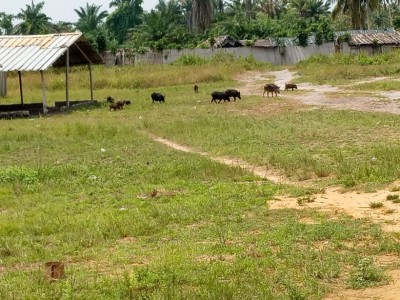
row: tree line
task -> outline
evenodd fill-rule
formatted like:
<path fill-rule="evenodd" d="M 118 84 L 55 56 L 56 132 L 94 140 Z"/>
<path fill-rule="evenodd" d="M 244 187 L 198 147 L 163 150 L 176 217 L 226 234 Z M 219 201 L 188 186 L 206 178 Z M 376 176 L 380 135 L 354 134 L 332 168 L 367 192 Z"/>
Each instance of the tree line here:
<path fill-rule="evenodd" d="M 142 9 L 143 0 L 114 0 L 109 2 L 110 13 L 100 5 L 86 3 L 85 6 L 74 9 L 78 17 L 78 22 L 52 22 L 50 17 L 43 13 L 44 1 L 36 3 L 32 0 L 31 4 L 27 4 L 16 16 L 0 12 L 0 35 L 22 34 L 26 35 L 69 32 L 78 30 L 84 33 L 93 46 L 100 51 L 110 50 L 115 51 L 118 47 L 132 48 L 140 52 L 150 50 L 176 49 L 212 46 L 217 36 L 228 35 L 237 39 L 245 40 L 250 44 L 258 39 L 273 38 L 279 42 L 279 38 L 294 37 L 299 45 L 306 45 L 310 35 L 314 35 L 317 44 L 334 40 L 333 32 L 350 30 L 400 28 L 400 0 L 236 0 L 160 0 L 153 10 L 147 12 Z"/>

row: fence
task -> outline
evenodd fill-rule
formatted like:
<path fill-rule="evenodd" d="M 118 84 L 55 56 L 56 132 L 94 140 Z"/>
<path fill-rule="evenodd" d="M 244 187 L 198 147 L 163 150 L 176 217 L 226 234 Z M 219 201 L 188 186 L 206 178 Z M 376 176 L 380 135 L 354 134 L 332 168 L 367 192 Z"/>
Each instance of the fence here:
<path fill-rule="evenodd" d="M 168 64 L 173 62 L 183 55 L 197 55 L 205 58 L 209 58 L 219 52 L 232 53 L 238 57 L 245 57 L 252 55 L 259 61 L 268 62 L 276 65 L 287 64 L 294 64 L 311 56 L 317 54 L 324 54 L 328 55 L 337 52 L 338 47 L 333 43 L 327 43 L 320 45 L 311 44 L 305 47 L 291 45 L 275 47 L 248 47 L 226 48 L 190 49 L 175 50 L 171 49 L 158 52 L 136 53 L 129 50 L 123 49 L 114 54 L 109 52 L 104 53 L 103 57 L 106 65 L 124 65 L 147 64 Z M 345 53 L 350 53 L 350 49 L 347 43 L 340 45 L 339 51 Z"/>

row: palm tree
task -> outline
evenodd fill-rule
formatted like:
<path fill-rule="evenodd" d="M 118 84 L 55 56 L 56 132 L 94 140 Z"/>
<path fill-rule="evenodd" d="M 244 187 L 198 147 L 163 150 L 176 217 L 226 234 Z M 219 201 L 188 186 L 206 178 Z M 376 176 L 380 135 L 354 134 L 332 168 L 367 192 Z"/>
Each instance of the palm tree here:
<path fill-rule="evenodd" d="M 210 27 L 211 23 L 212 15 L 212 5 L 211 0 L 193 0 L 192 8 L 193 28 L 195 32 L 199 33 L 203 32 Z"/>
<path fill-rule="evenodd" d="M 165 19 L 167 24 L 185 24 L 183 8 L 182 7 L 177 0 L 169 0 L 166 4 L 165 0 L 159 0 L 159 3 L 155 6 L 156 10 L 158 10 L 160 14 L 162 19 Z"/>
<path fill-rule="evenodd" d="M 129 30 L 142 23 L 143 15 L 143 11 L 142 6 L 143 0 L 114 0 L 110 3 L 110 7 L 116 7 L 116 10 L 110 14 L 106 22 L 108 28 L 115 37 L 120 44 L 124 42 L 127 37 L 127 34 Z"/>
<path fill-rule="evenodd" d="M 214 11 L 218 13 L 222 13 L 224 12 L 224 8 L 225 4 L 223 0 L 213 0 L 213 5 Z"/>
<path fill-rule="evenodd" d="M 57 33 L 70 32 L 74 31 L 74 27 L 72 23 L 68 22 L 60 21 L 56 23 L 51 23 L 49 26 L 51 27 L 51 31 Z"/>
<path fill-rule="evenodd" d="M 164 0 L 159 0 L 159 2 L 154 9 L 144 15 L 143 24 L 139 25 L 136 31 L 133 32 L 134 39 L 139 38 L 138 44 L 145 44 L 157 49 L 160 50 L 168 44 L 182 42 L 179 38 L 183 31 L 187 31 L 186 22 L 182 7 L 177 0 L 169 0 L 167 4 Z"/>
<path fill-rule="evenodd" d="M 261 1 L 260 6 L 261 4 L 261 11 L 262 11 L 270 17 L 273 18 L 277 16 L 277 5 L 276 1 L 272 0 L 263 0 L 265 1 Z"/>
<path fill-rule="evenodd" d="M 180 2 L 183 12 L 185 16 L 187 26 L 191 31 L 192 29 L 192 8 L 192 4 L 193 0 L 182 0 L 178 1 Z"/>
<path fill-rule="evenodd" d="M 243 3 L 245 10 L 247 19 L 253 19 L 255 17 L 257 9 L 256 1 L 252 0 L 244 0 Z"/>
<path fill-rule="evenodd" d="M 3 34 L 8 35 L 12 34 L 14 28 L 12 22 L 12 21 L 14 18 L 14 16 L 12 15 L 6 14 L 2 12 L 1 14 L 0 12 L 0 29 L 1 27 L 0 34 Z"/>
<path fill-rule="evenodd" d="M 341 13 L 346 14 L 350 14 L 351 18 L 352 24 L 353 29 L 358 30 L 367 28 L 366 24 L 368 19 L 369 12 L 377 10 L 380 6 L 380 0 L 331 0 L 331 4 L 336 4 L 332 11 L 332 18 L 334 19 Z"/>
<path fill-rule="evenodd" d="M 289 1 L 287 0 L 258 0 L 258 4 L 260 7 L 261 11 L 268 15 L 270 18 L 274 18 L 278 17 L 287 10 L 287 5 Z"/>
<path fill-rule="evenodd" d="M 22 22 L 16 25 L 16 33 L 29 35 L 36 34 L 44 34 L 50 32 L 50 22 L 51 18 L 47 17 L 47 15 L 41 12 L 43 8 L 45 2 L 39 2 L 38 4 L 34 4 L 33 0 L 32 0 L 31 5 L 27 4 L 25 10 L 21 9 L 21 12 L 15 17 L 22 20 Z"/>
<path fill-rule="evenodd" d="M 328 14 L 329 10 L 329 3 L 327 2 L 324 3 L 322 0 L 291 0 L 290 2 L 290 6 L 296 10 L 299 14 L 301 17 L 314 20 L 315 21 L 319 20 L 321 16 Z"/>
<path fill-rule="evenodd" d="M 225 11 L 228 16 L 232 17 L 238 15 L 240 15 L 244 13 L 244 8 L 242 3 L 241 0 L 232 0 L 227 6 L 226 10 Z"/>
<path fill-rule="evenodd" d="M 90 4 L 86 3 L 86 8 L 81 7 L 78 9 L 73 9 L 79 17 L 79 19 L 75 27 L 84 33 L 92 34 L 95 33 L 99 26 L 103 23 L 103 19 L 107 17 L 108 15 L 107 11 L 100 11 L 101 5 Z"/>

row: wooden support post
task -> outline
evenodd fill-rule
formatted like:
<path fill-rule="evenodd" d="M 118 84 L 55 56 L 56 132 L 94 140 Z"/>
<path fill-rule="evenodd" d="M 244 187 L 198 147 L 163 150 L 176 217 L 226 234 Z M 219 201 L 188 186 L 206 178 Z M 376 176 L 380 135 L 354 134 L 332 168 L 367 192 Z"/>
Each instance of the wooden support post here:
<path fill-rule="evenodd" d="M 7 96 L 7 72 L 0 71 L 0 96 L 3 97 Z M 0 67 L 1 68 L 2 68 L 1 64 Z"/>
<path fill-rule="evenodd" d="M 90 88 L 90 98 L 92 102 L 93 100 L 93 87 L 92 72 L 91 63 L 88 64 L 89 72 Z"/>
<path fill-rule="evenodd" d="M 21 106 L 25 105 L 24 104 L 23 94 L 22 83 L 22 78 L 21 71 L 18 71 L 19 80 L 20 96 Z"/>
<path fill-rule="evenodd" d="M 69 97 L 69 48 L 67 48 L 67 50 L 65 54 L 66 56 L 66 78 L 66 106 L 69 110 L 70 105 L 69 100 L 70 100 Z"/>
<path fill-rule="evenodd" d="M 77 44 L 75 44 L 76 48 L 79 50 L 82 55 L 88 62 L 89 73 L 90 85 L 91 100 L 93 100 L 93 85 L 92 74 L 92 70 L 91 66 L 92 64 L 90 60 L 87 56 Z"/>
<path fill-rule="evenodd" d="M 43 70 L 40 70 L 41 79 L 42 85 L 42 93 L 43 109 L 43 113 L 46 114 L 47 114 L 47 110 L 46 97 L 46 86 L 45 81 L 44 74 Z"/>

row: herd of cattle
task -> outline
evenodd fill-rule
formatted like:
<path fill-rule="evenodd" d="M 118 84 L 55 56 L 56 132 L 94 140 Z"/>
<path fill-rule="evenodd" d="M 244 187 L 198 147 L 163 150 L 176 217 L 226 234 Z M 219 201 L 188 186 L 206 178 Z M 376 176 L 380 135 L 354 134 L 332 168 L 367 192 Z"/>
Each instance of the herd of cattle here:
<path fill-rule="evenodd" d="M 233 98 L 236 102 L 236 98 L 241 99 L 240 92 L 234 89 L 228 89 L 224 91 L 215 91 L 211 93 L 211 98 L 212 96 L 211 102 L 219 103 L 223 100 L 225 102 L 230 102 L 230 98 Z M 124 106 L 132 103 L 129 101 L 118 100 L 117 102 L 110 96 L 108 96 L 106 101 L 110 103 L 110 110 L 122 110 Z M 270 92 L 272 97 L 275 95 L 280 94 L 280 87 L 274 84 L 269 83 L 264 86 L 263 98 L 267 92 L 267 97 L 269 97 Z M 152 102 L 165 102 L 165 95 L 154 91 L 151 95 Z M 290 89 L 292 90 L 297 89 L 297 85 L 292 83 L 285 83 L 285 91 Z M 195 93 L 199 93 L 199 87 L 196 83 L 193 88 Z"/>

